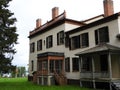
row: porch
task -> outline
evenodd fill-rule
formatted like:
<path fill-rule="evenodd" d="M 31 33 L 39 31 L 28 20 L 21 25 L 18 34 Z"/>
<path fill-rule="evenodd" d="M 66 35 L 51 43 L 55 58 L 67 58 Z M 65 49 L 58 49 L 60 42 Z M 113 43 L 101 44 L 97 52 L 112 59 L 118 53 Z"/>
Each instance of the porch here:
<path fill-rule="evenodd" d="M 95 89 L 96 85 L 96 82 L 102 82 L 101 85 L 104 82 L 106 82 L 110 83 L 114 80 L 119 80 L 120 78 L 120 48 L 118 47 L 107 44 L 103 44 L 99 45 L 95 47 L 89 49 L 81 52 L 75 55 L 79 56 L 80 60 L 80 81 L 82 82 L 82 80 L 88 82 L 86 81 L 90 82 L 94 82 L 92 84 Z M 111 84 L 109 84 L 110 89 L 111 90 Z M 82 87 L 82 83 L 81 84 Z"/>
<path fill-rule="evenodd" d="M 61 73 L 64 77 L 64 66 L 63 68 L 64 64 L 64 53 L 52 52 L 44 52 L 46 53 L 38 54 L 38 55 L 37 59 L 38 57 L 37 66 L 37 70 L 36 75 L 37 73 L 36 81 L 38 84 L 45 85 L 50 85 L 55 84 L 55 81 L 60 81 L 55 79 L 58 79 L 55 77 L 60 76 Z"/>

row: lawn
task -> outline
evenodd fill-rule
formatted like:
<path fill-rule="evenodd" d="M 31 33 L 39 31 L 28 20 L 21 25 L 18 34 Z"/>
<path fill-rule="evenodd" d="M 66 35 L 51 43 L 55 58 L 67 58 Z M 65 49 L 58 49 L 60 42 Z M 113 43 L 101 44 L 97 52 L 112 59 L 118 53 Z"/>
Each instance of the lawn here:
<path fill-rule="evenodd" d="M 68 86 L 70 85 L 64 86 L 44 86 L 36 85 L 31 82 L 29 82 L 28 83 L 27 78 L 0 78 L 0 90 L 92 90 L 94 89 L 81 88 L 78 86 Z"/>

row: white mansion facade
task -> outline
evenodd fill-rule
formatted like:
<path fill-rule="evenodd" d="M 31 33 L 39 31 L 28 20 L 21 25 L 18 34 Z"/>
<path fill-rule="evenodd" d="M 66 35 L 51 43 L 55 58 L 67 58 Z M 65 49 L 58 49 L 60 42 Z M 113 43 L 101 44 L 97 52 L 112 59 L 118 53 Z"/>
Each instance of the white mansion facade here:
<path fill-rule="evenodd" d="M 84 21 L 78 21 L 66 18 L 66 12 L 64 11 L 63 13 L 59 15 L 58 11 L 59 13 L 58 7 L 53 8 L 52 11 L 52 20 L 51 20 L 46 23 L 42 25 L 41 24 L 41 19 L 36 20 L 36 28 L 32 31 L 30 32 L 29 37 L 30 44 L 29 65 L 29 75 L 28 79 L 30 79 L 30 77 L 33 77 L 33 82 L 38 84 L 45 85 L 49 85 L 58 84 L 62 85 L 67 84 L 74 84 L 79 85 L 84 87 L 99 88 L 103 88 L 111 90 L 116 88 L 120 88 L 116 85 L 120 83 L 120 82 L 118 82 L 120 78 L 120 28 L 120 13 L 115 13 L 114 15 L 113 5 L 113 1 L 111 0 L 104 0 L 104 14 L 102 15 L 96 16 Z"/>

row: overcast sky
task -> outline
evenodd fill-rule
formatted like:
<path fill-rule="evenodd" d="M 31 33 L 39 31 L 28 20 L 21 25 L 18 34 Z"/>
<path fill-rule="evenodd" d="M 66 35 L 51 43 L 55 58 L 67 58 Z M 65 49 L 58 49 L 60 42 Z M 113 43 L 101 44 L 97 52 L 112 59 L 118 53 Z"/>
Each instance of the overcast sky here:
<path fill-rule="evenodd" d="M 91 18 L 92 17 L 102 14 L 103 14 L 103 0 L 12 0 L 12 2 L 10 4 L 10 9 L 14 14 L 14 15 L 17 19 L 16 28 L 17 26 L 17 33 L 19 34 L 19 38 L 18 40 L 19 44 L 17 45 L 16 46 L 17 52 L 12 63 L 15 65 L 20 66 L 27 66 L 29 58 L 29 39 L 27 38 L 29 35 L 29 31 L 33 30 L 35 28 L 36 24 L 36 19 L 41 18 L 42 20 L 42 24 L 46 23 L 47 21 L 51 20 L 52 15 L 51 13 L 51 9 L 54 7 L 59 7 L 59 12 L 60 14 L 64 12 L 64 10 L 66 10 L 67 16 L 67 18 L 74 19 L 79 21 Z M 120 11 L 120 0 L 113 0 L 114 2 L 114 11 L 115 13 Z"/>

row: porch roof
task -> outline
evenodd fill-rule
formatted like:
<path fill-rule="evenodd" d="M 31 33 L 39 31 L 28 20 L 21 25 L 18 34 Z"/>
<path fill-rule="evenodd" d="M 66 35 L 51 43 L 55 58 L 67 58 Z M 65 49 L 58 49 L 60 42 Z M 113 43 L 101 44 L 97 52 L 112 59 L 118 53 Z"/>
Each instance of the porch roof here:
<path fill-rule="evenodd" d="M 64 56 L 64 53 L 56 52 L 46 52 L 38 54 L 37 53 L 37 57 L 41 57 L 54 56 Z"/>
<path fill-rule="evenodd" d="M 111 52 L 120 53 L 120 47 L 118 47 L 108 44 L 101 44 L 99 45 L 94 47 L 83 51 L 76 54 L 74 55 L 79 56 L 87 54 L 91 54 L 103 52 Z"/>

